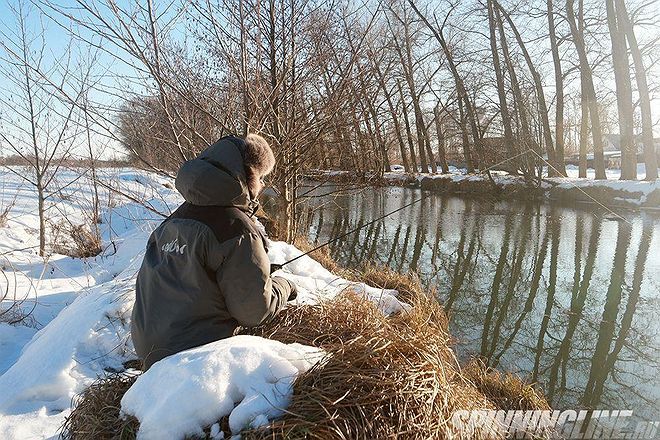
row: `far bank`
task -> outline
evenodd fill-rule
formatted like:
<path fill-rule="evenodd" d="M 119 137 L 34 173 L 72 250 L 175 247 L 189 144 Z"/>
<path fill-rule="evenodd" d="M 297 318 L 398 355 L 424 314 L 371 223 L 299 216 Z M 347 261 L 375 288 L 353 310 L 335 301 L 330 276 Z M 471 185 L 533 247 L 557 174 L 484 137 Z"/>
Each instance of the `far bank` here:
<path fill-rule="evenodd" d="M 545 178 L 531 181 L 519 176 L 511 175 L 505 172 L 493 171 L 490 177 L 486 174 L 463 174 L 458 168 L 447 174 L 412 174 L 396 171 L 381 173 L 363 174 L 347 171 L 319 170 L 308 173 L 307 177 L 317 181 L 325 182 L 379 186 L 393 186 L 415 188 L 440 193 L 454 194 L 473 197 L 494 197 L 502 200 L 549 201 L 559 202 L 563 204 L 595 204 L 614 209 L 634 209 L 655 210 L 660 209 L 660 181 L 644 181 L 597 180 L 586 178 Z"/>

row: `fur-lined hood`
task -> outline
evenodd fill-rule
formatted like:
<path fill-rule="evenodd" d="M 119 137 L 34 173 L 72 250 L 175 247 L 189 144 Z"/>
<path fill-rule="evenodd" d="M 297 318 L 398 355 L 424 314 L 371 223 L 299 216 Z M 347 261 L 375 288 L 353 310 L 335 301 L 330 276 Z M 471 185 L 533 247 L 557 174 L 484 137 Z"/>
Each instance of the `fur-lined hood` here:
<path fill-rule="evenodd" d="M 175 185 L 186 201 L 196 206 L 233 206 L 249 213 L 255 212 L 258 205 L 257 200 L 252 198 L 248 189 L 244 162 L 245 144 L 242 139 L 234 137 L 224 137 L 206 149 L 196 158 L 184 163 L 177 174 Z"/>

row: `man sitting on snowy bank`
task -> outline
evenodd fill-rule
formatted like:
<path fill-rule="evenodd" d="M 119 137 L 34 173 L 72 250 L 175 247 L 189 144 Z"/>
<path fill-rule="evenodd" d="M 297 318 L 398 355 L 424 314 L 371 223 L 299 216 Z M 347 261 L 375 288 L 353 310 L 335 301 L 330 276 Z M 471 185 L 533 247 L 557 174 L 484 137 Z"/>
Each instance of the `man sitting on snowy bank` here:
<path fill-rule="evenodd" d="M 273 316 L 290 300 L 296 297 L 296 285 L 281 277 L 271 277 L 266 239 L 252 219 L 258 205 L 257 197 L 263 188 L 263 177 L 271 172 L 275 164 L 273 152 L 262 137 L 250 133 L 245 139 L 225 137 L 203 151 L 198 157 L 183 164 L 176 177 L 176 187 L 186 201 L 152 233 L 148 241 L 145 256 L 137 278 L 136 301 L 132 315 L 132 337 L 137 354 L 143 360 L 145 370 L 158 360 L 180 351 L 232 336 L 237 326 L 256 326 Z"/>

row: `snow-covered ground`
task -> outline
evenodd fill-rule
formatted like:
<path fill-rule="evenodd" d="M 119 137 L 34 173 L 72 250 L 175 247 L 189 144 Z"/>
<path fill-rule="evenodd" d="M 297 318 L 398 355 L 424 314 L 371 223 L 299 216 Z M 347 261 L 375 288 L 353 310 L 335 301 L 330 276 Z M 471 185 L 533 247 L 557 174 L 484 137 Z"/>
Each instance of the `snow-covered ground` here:
<path fill-rule="evenodd" d="M 0 312 L 12 309 L 0 317 L 0 439 L 57 438 L 59 428 L 71 409 L 71 398 L 107 372 L 122 370 L 124 362 L 135 358 L 129 332 L 136 274 L 140 266 L 146 241 L 154 227 L 183 201 L 170 180 L 148 172 L 125 168 L 104 169 L 99 172 L 102 185 L 98 187 L 102 221 L 98 225 L 102 240 L 102 253 L 95 258 L 79 259 L 52 253 L 43 258 L 38 255 L 38 222 L 36 190 L 20 176 L 29 174 L 26 170 L 0 168 L 0 214 L 9 208 L 5 224 L 0 224 L 0 293 Z M 195 432 L 227 413 L 233 429 L 259 425 L 282 413 L 295 376 L 309 367 L 323 355 L 316 349 L 295 344 L 287 345 L 254 337 L 239 337 L 184 352 L 151 369 L 136 382 L 137 391 L 127 394 L 124 410 L 144 421 L 144 438 L 162 438 L 159 433 L 168 432 L 182 435 Z M 94 228 L 91 220 L 93 185 L 87 170 L 61 170 L 56 177 L 47 201 L 48 241 L 71 246 L 67 231 L 78 225 Z M 408 306 L 395 299 L 396 293 L 349 282 L 329 272 L 309 257 L 304 257 L 287 266 L 280 274 L 299 285 L 298 303 L 312 303 L 335 296 L 349 285 L 377 303 L 384 313 L 397 312 Z M 284 262 L 302 252 L 285 242 L 272 242 L 269 254 L 272 262 Z M 9 323 L 22 314 L 30 315 L 19 323 Z"/>

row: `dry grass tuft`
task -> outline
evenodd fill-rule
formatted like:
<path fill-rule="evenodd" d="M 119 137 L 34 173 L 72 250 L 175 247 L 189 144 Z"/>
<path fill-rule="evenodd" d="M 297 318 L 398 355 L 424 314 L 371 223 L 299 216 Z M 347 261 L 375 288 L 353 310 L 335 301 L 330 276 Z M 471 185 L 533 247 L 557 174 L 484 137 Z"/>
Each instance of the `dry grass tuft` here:
<path fill-rule="evenodd" d="M 381 439 L 403 437 L 407 439 L 477 438 L 492 436 L 493 432 L 457 432 L 450 422 L 453 413 L 458 410 L 499 408 L 492 398 L 483 393 L 462 371 L 454 355 L 442 308 L 425 295 L 414 296 L 408 299 L 415 306 L 411 312 L 391 317 L 384 317 L 372 303 L 349 292 L 321 305 L 291 307 L 264 326 L 243 331 L 288 343 L 295 342 L 322 347 L 329 353 L 326 360 L 298 378 L 294 384 L 292 400 L 284 417 L 270 425 L 269 430 L 245 433 L 244 438 Z M 510 383 L 497 376 L 488 376 L 493 383 L 489 390 L 497 390 L 497 383 L 506 395 L 514 397 L 520 388 L 507 389 Z M 535 409 L 546 408 L 545 401 Z"/>
<path fill-rule="evenodd" d="M 0 203 L 0 228 L 7 226 L 8 222 L 9 215 L 11 211 L 15 205 L 18 194 L 16 193 L 13 198 L 11 202 L 4 204 L 4 202 Z M 3 190 L 4 192 L 4 187 Z"/>
<path fill-rule="evenodd" d="M 550 410 L 551 408 L 541 393 L 531 384 L 523 382 L 519 377 L 509 373 L 502 373 L 494 369 L 485 366 L 483 362 L 479 360 L 472 360 L 463 370 L 464 375 L 485 395 L 492 401 L 499 410 Z"/>
<path fill-rule="evenodd" d="M 69 225 L 63 223 L 57 226 L 56 236 L 61 237 L 61 241 L 57 239 L 52 246 L 52 250 L 57 253 L 75 258 L 89 258 L 99 255 L 102 251 L 102 243 L 101 238 L 98 233 L 92 232 L 86 225 Z"/>
<path fill-rule="evenodd" d="M 250 334 L 290 343 L 300 343 L 323 348 L 329 354 L 323 361 L 296 379 L 286 415 L 265 429 L 241 433 L 243 439 L 381 439 L 402 438 L 416 440 L 455 438 L 473 439 L 501 437 L 500 433 L 481 430 L 459 431 L 451 423 L 452 415 L 458 410 L 549 409 L 548 404 L 533 388 L 514 376 L 489 370 L 476 361 L 461 369 L 452 348 L 453 342 L 447 330 L 447 320 L 440 304 L 432 297 L 424 292 L 414 278 L 373 267 L 360 276 L 361 280 L 387 288 L 399 288 L 404 299 L 414 306 L 410 312 L 386 317 L 369 301 L 351 291 L 347 291 L 335 298 L 316 305 L 300 305 L 285 309 L 263 326 L 240 330 L 240 334 Z M 106 382 L 102 380 L 83 394 L 64 427 L 72 433 L 64 438 L 103 438 L 128 439 L 135 435 L 137 422 L 118 420 L 120 398 L 131 383 L 119 375 Z M 223 431 L 227 428 L 226 420 L 220 420 Z"/>
<path fill-rule="evenodd" d="M 370 264 L 361 270 L 347 272 L 351 280 L 363 282 L 371 286 L 387 289 L 396 289 L 399 293 L 398 298 L 404 301 L 409 302 L 417 301 L 421 298 L 426 298 L 434 295 L 434 292 L 428 293 L 424 291 L 416 274 L 402 274 L 395 271 L 387 266 Z M 432 302 L 437 303 L 434 298 Z"/>
<path fill-rule="evenodd" d="M 12 207 L 10 206 L 6 206 L 8 207 L 0 207 L 0 228 L 6 227 L 8 222 L 8 217 Z"/>
<path fill-rule="evenodd" d="M 61 430 L 62 438 L 66 440 L 89 439 L 114 440 L 127 440 L 135 438 L 140 422 L 132 416 L 125 419 L 120 418 L 121 399 L 125 393 L 136 380 L 137 376 L 124 373 L 114 373 L 98 380 L 91 384 L 85 391 L 75 398 L 73 404 L 74 410 L 66 419 Z"/>

